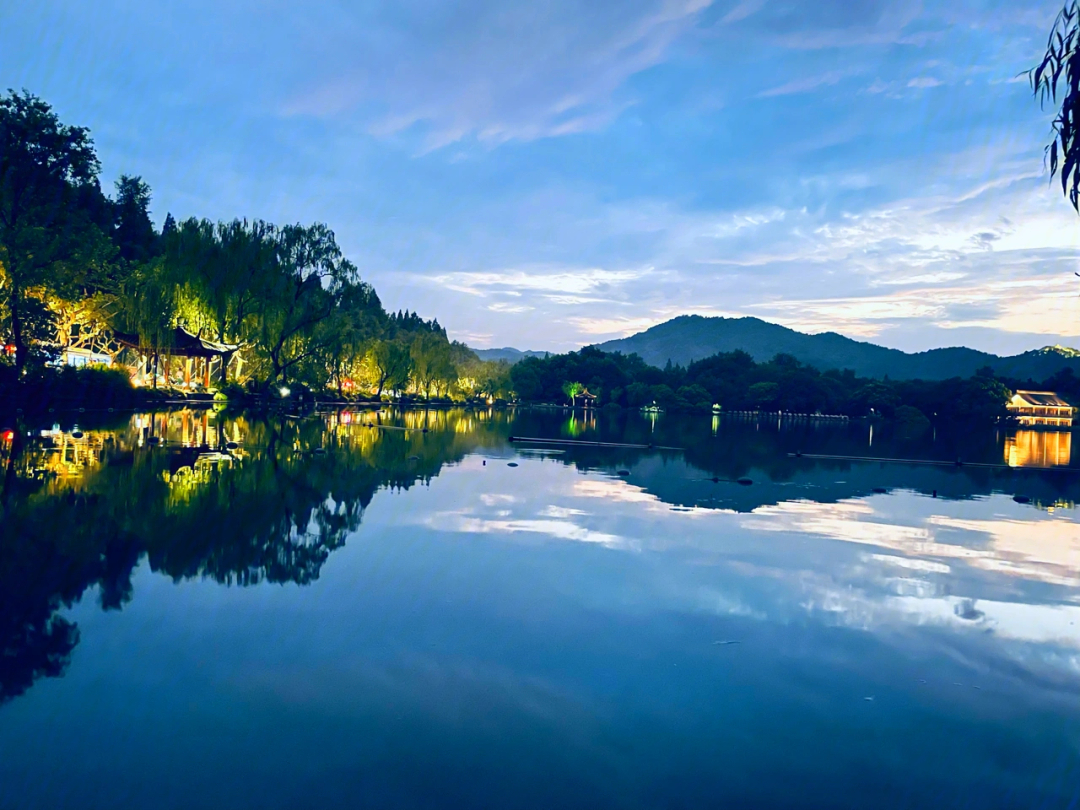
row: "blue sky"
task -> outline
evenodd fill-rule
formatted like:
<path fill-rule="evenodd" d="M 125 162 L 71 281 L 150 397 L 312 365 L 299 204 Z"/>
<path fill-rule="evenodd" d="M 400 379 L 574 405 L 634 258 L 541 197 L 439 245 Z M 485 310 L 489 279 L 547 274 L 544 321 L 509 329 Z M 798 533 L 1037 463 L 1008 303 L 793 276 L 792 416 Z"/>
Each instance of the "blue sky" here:
<path fill-rule="evenodd" d="M 198 0 L 177 5 L 131 0 L 0 2 L 0 87 L 26 88 L 52 103 L 65 121 L 92 128 L 108 185 L 121 173 L 141 174 L 154 189 L 154 215 L 326 222 L 389 308 L 414 308 L 472 345 L 563 350 L 632 333 L 678 314 L 752 315 L 807 331 L 832 331 L 908 350 L 965 344 L 1006 354 L 1053 343 L 1080 344 L 1080 297 L 1076 277 L 1080 223 L 1043 171 L 1042 152 L 1050 127 L 1019 73 L 1037 61 L 1059 3 L 908 0 L 551 0 L 545 3 L 309 0 Z"/>

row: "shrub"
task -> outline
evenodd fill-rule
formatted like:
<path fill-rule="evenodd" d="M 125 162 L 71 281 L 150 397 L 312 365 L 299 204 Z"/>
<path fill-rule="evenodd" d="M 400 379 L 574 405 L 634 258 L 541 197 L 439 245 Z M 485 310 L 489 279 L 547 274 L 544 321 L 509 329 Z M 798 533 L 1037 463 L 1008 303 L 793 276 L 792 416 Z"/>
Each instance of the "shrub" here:
<path fill-rule="evenodd" d="M 915 439 L 927 432 L 931 426 L 931 422 L 921 411 L 914 407 L 906 405 L 901 405 L 895 409 L 894 416 L 897 426 L 897 436 L 903 439 Z"/>
<path fill-rule="evenodd" d="M 43 368 L 32 370 L 14 389 L 15 396 L 29 409 L 81 407 L 105 408 L 110 407 L 133 407 L 138 397 L 125 370 L 100 366 L 73 367 L 64 366 L 59 368 Z"/>

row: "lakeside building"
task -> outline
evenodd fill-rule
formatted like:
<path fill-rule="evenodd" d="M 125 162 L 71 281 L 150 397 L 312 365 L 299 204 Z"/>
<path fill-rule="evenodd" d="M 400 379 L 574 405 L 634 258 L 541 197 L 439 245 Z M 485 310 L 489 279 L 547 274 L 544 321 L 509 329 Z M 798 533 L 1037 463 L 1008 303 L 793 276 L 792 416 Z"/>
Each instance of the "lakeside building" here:
<path fill-rule="evenodd" d="M 190 332 L 177 325 L 158 348 L 147 348 L 136 334 L 113 333 L 113 338 L 125 351 L 126 366 L 132 371 L 132 383 L 141 386 L 152 385 L 156 381 L 167 386 L 190 389 L 200 386 L 206 391 L 210 388 L 212 380 L 223 380 L 230 362 L 239 366 L 242 362 L 238 353 L 242 345 L 216 342 Z"/>
<path fill-rule="evenodd" d="M 1043 426 L 1071 428 L 1076 409 L 1053 392 L 1017 390 L 1007 406 L 1009 411 L 1019 422 L 1023 426 Z"/>
<path fill-rule="evenodd" d="M 243 345 L 215 342 L 177 326 L 164 336 L 158 347 L 147 347 L 138 334 L 127 334 L 108 330 L 80 335 L 74 330 L 75 338 L 68 337 L 61 351 L 59 364 L 77 367 L 96 365 L 121 368 L 128 372 L 135 386 L 159 385 L 194 390 L 200 387 L 207 391 L 212 383 L 222 380 L 230 365 L 237 376 L 243 363 L 240 353 Z"/>

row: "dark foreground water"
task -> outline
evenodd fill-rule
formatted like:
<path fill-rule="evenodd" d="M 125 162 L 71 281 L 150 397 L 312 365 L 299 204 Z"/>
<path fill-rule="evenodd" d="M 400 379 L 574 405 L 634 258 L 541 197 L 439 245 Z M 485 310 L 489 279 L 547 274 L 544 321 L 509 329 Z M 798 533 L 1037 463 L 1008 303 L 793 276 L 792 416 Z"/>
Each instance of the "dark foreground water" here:
<path fill-rule="evenodd" d="M 1077 808 L 1080 804 L 1080 483 L 1068 434 L 973 434 L 903 437 L 867 425 L 831 426 L 705 417 L 580 416 L 462 412 L 382 414 L 380 422 L 412 431 L 367 428 L 371 414 L 263 421 L 202 412 L 125 418 L 110 424 L 23 425 L 0 441 L 5 476 L 0 534 L 0 808 L 816 808 Z M 507 442 L 510 435 L 597 439 L 678 447 L 683 451 L 561 447 Z M 938 466 L 809 458 L 811 454 L 965 460 Z"/>

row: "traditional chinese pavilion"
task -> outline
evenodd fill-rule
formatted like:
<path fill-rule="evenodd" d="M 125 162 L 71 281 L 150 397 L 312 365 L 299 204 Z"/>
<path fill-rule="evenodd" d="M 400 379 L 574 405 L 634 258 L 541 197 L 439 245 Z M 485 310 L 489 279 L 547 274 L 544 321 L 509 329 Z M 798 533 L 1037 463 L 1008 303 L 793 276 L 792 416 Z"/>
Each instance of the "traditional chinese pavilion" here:
<path fill-rule="evenodd" d="M 241 362 L 237 352 L 241 348 L 239 344 L 227 344 L 209 340 L 176 326 L 167 344 L 155 350 L 142 346 L 138 335 L 116 332 L 111 336 L 117 344 L 134 356 L 132 381 L 138 385 L 151 385 L 156 380 L 162 385 L 186 388 L 202 387 L 208 389 L 213 381 L 221 380 L 231 361 Z"/>

